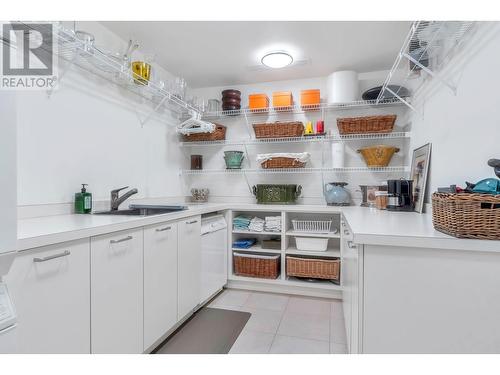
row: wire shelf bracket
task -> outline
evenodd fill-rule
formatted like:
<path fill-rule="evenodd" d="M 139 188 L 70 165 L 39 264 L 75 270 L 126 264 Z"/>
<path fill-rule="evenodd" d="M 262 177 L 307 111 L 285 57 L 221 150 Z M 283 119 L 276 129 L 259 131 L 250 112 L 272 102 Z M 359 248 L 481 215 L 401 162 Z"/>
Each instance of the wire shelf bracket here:
<path fill-rule="evenodd" d="M 441 84 L 450 89 L 453 95 L 457 95 L 457 85 L 442 76 L 442 72 L 445 65 L 449 64 L 458 48 L 471 33 L 475 22 L 469 21 L 414 21 L 402 46 L 375 102 L 376 105 L 390 99 L 397 100 L 415 112 L 420 113 L 408 99 L 400 95 L 400 91 L 409 80 L 422 72 L 426 74 L 413 91 L 414 98 L 426 82 L 426 78 L 436 79 Z M 391 89 L 396 72 L 407 70 L 404 80 L 397 83 L 400 87 L 396 90 Z M 409 67 L 403 68 L 403 62 L 409 63 Z M 423 109 L 419 115 L 423 115 Z"/>

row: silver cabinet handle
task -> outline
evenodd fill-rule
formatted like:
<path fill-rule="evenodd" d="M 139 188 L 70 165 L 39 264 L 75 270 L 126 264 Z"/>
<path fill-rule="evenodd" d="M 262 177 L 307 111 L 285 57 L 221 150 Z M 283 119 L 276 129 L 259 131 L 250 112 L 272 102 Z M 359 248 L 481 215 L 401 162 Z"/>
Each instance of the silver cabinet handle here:
<path fill-rule="evenodd" d="M 58 258 L 68 256 L 71 254 L 70 251 L 66 250 L 64 252 L 57 254 L 48 256 L 41 258 L 35 257 L 37 258 L 33 258 L 33 262 L 43 262 Z"/>
<path fill-rule="evenodd" d="M 171 226 L 166 226 L 168 227 L 160 228 L 156 228 L 156 232 L 161 232 L 166 231 L 171 229 Z"/>
<path fill-rule="evenodd" d="M 133 239 L 133 236 L 128 236 L 121 239 L 115 240 L 110 240 L 110 243 L 113 244 L 119 243 L 131 240 Z"/>
<path fill-rule="evenodd" d="M 347 244 L 350 249 L 352 249 L 356 248 L 356 246 L 352 241 L 348 241 Z"/>
<path fill-rule="evenodd" d="M 195 220 L 191 221 L 185 223 L 187 224 L 193 224 L 198 222 L 198 220 Z"/>

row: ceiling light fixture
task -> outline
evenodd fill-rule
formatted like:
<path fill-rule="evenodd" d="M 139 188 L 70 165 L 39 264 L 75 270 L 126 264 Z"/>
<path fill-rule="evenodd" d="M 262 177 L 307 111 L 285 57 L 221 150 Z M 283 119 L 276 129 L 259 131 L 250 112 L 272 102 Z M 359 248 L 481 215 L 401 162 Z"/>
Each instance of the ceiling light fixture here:
<path fill-rule="evenodd" d="M 293 59 L 291 55 L 285 52 L 279 51 L 281 52 L 272 52 L 267 54 L 262 57 L 261 62 L 264 65 L 268 67 L 278 69 L 276 68 L 281 68 L 285 67 L 289 65 L 293 62 Z"/>

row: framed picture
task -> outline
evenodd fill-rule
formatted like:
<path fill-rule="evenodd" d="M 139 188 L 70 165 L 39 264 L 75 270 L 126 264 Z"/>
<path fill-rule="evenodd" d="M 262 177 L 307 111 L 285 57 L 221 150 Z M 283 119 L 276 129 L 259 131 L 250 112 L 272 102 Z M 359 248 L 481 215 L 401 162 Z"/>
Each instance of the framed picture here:
<path fill-rule="evenodd" d="M 430 160 L 431 146 L 431 142 L 414 150 L 412 159 L 410 180 L 411 178 L 413 181 L 413 198 L 415 206 L 415 211 L 422 213 L 423 210 L 425 194 L 426 190 L 427 178 Z"/>

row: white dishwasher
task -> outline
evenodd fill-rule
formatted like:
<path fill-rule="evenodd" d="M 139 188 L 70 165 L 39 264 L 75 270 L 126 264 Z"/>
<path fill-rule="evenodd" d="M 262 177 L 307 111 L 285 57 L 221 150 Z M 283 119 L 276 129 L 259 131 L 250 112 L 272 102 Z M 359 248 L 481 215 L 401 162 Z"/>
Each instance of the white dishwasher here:
<path fill-rule="evenodd" d="M 227 258 L 228 254 L 227 247 L 228 240 L 227 231 L 227 224 L 223 215 L 215 215 L 213 216 L 202 217 L 201 224 L 202 247 L 201 277 L 201 295 L 200 303 L 204 303 L 224 286 L 227 282 Z"/>

